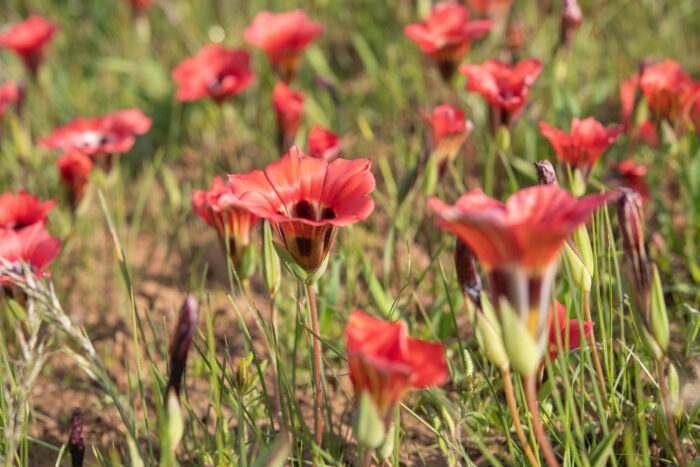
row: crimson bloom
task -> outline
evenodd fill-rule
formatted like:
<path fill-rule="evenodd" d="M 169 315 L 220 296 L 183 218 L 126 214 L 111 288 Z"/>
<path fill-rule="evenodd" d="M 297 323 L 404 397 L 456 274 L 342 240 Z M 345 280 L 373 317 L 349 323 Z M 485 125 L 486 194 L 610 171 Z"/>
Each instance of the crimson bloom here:
<path fill-rule="evenodd" d="M 273 90 L 272 98 L 278 129 L 278 146 L 280 151 L 284 151 L 293 145 L 300 122 L 304 103 L 304 95 L 302 91 L 296 92 L 292 91 L 284 82 L 280 81 L 275 86 Z"/>
<path fill-rule="evenodd" d="M 508 13 L 514 0 L 467 0 L 470 9 L 480 14 L 495 18 L 504 18 Z"/>
<path fill-rule="evenodd" d="M 41 278 L 51 274 L 45 270 L 55 258 L 59 251 L 61 242 L 58 238 L 50 236 L 41 223 L 36 223 L 20 231 L 8 229 L 0 229 L 0 283 L 5 283 L 13 281 L 6 275 L 10 272 L 22 275 L 24 271 L 23 263 L 27 264 L 32 272 Z"/>
<path fill-rule="evenodd" d="M 248 256 L 252 253 L 251 246 L 251 231 L 259 217 L 248 210 L 239 197 L 234 193 L 230 184 L 217 176 L 209 190 L 192 190 L 192 202 L 194 214 L 203 219 L 216 230 L 224 253 L 228 250 L 232 261 L 241 277 L 246 278 L 252 275 L 254 264 Z"/>
<path fill-rule="evenodd" d="M 591 212 L 608 200 L 613 193 L 587 196 L 579 200 L 556 185 L 539 185 L 523 189 L 509 197 L 505 204 L 486 195 L 479 188 L 464 195 L 452 207 L 433 197 L 428 200 L 429 207 L 437 213 L 436 225 L 456 235 L 470 247 L 479 259 L 489 277 L 489 286 L 498 306 L 507 352 L 514 368 L 526 377 L 537 369 L 543 348 L 552 287 L 558 256 L 563 244 L 576 228 L 590 219 Z M 522 327 L 532 339 L 523 343 L 523 335 L 505 334 L 518 331 Z M 519 320 L 519 326 L 505 325 L 512 319 Z M 526 347 L 531 340 L 532 346 Z"/>
<path fill-rule="evenodd" d="M 460 72 L 467 77 L 466 89 L 483 95 L 489 105 L 491 130 L 494 134 L 502 124 L 509 128 L 518 117 L 529 96 L 530 90 L 542 67 L 541 62 L 536 59 L 528 59 L 519 62 L 513 67 L 501 62 L 490 60 L 481 65 L 464 65 L 459 68 Z"/>
<path fill-rule="evenodd" d="M 566 346 L 568 341 L 568 349 L 573 350 L 579 348 L 581 344 L 581 330 L 578 319 L 572 319 L 568 320 L 568 340 L 566 335 L 567 321 L 567 309 L 560 302 L 556 301 L 556 309 L 558 326 L 555 325 L 555 321 L 552 314 L 549 315 L 549 332 L 548 351 L 550 360 L 554 361 L 559 353 L 559 348 L 557 340 L 561 340 L 562 346 Z M 596 323 L 583 320 L 582 325 L 584 333 L 584 338 L 588 337 Z"/>
<path fill-rule="evenodd" d="M 75 209 L 81 201 L 84 190 L 93 167 L 93 162 L 89 157 L 76 150 L 70 150 L 57 159 L 56 165 L 59 171 L 61 180 L 66 190 L 67 195 L 73 209 Z"/>
<path fill-rule="evenodd" d="M 338 227 L 346 226 L 367 218 L 374 208 L 373 200 L 367 196 L 375 188 L 375 180 L 370 170 L 370 159 L 349 160 L 337 159 L 331 162 L 306 155 L 295 145 L 280 160 L 269 165 L 264 171 L 258 170 L 245 174 L 228 175 L 232 190 L 252 213 L 269 221 L 272 227 L 275 246 L 287 265 L 290 259 L 311 276 L 324 267 Z"/>
<path fill-rule="evenodd" d="M 677 62 L 671 59 L 645 68 L 640 79 L 640 87 L 646 98 L 650 109 L 657 118 L 668 120 L 672 125 L 676 125 L 681 117 L 683 97 L 691 86 L 691 79 L 687 72 L 683 70 Z"/>
<path fill-rule="evenodd" d="M 261 12 L 254 18 L 252 23 L 244 32 L 244 37 L 247 42 L 263 50 L 283 81 L 289 83 L 296 75 L 300 65 L 302 52 L 314 39 L 323 33 L 323 25 L 309 19 L 303 10 L 297 10 L 276 14 L 265 11 Z"/>
<path fill-rule="evenodd" d="M 330 162 L 338 157 L 340 151 L 342 146 L 338 135 L 315 124 L 309 133 L 307 142 L 310 153 L 312 156 L 324 159 Z"/>
<path fill-rule="evenodd" d="M 446 81 L 450 79 L 458 63 L 466 54 L 470 47 L 472 39 L 483 37 L 494 25 L 492 21 L 484 20 L 469 21 L 469 12 L 466 7 L 458 3 L 448 2 L 440 2 L 435 5 L 426 21 L 422 23 L 415 23 L 407 25 L 404 29 L 404 33 L 411 39 L 417 43 L 422 51 L 427 54 L 436 62 L 443 77 Z"/>
<path fill-rule="evenodd" d="M 24 21 L 11 26 L 0 34 L 0 47 L 4 47 L 12 50 L 22 58 L 29 69 L 35 75 L 38 69 L 39 64 L 43 58 L 45 46 L 51 39 L 58 28 L 58 26 L 37 15 L 31 15 Z"/>
<path fill-rule="evenodd" d="M 393 410 L 408 389 L 443 385 L 448 381 L 449 376 L 443 343 L 437 342 L 430 342 L 407 337 L 407 324 L 402 321 L 388 322 L 371 316 L 358 309 L 349 318 L 345 332 L 347 353 L 351 379 L 357 402 L 365 391 L 369 394 L 376 407 L 381 419 L 386 423 L 393 414 Z"/>
<path fill-rule="evenodd" d="M 37 196 L 31 195 L 21 189 L 15 196 L 10 190 L 0 195 L 0 229 L 20 230 L 38 223 L 42 226 L 46 225 L 48 221 L 47 214 L 52 210 L 56 203 L 53 199 L 42 203 Z"/>
<path fill-rule="evenodd" d="M 434 109 L 431 116 L 419 109 L 422 117 L 429 126 L 431 138 L 431 145 L 433 149 L 433 153 L 439 158 L 453 159 L 461 146 L 470 134 L 473 128 L 472 122 L 465 119 L 464 112 L 459 109 L 454 108 L 447 104 L 442 104 Z"/>
<path fill-rule="evenodd" d="M 23 96 L 23 88 L 14 81 L 8 81 L 0 86 L 0 118 L 3 116 L 11 104 L 14 102 L 18 109 L 20 108 L 20 104 Z"/>
<path fill-rule="evenodd" d="M 592 168 L 600 157 L 617 139 L 622 131 L 621 127 L 607 128 L 590 116 L 582 121 L 575 117 L 572 122 L 570 135 L 541 121 L 539 125 L 541 133 L 550 141 L 560 161 L 574 169 L 580 170 L 585 183 Z"/>
<path fill-rule="evenodd" d="M 616 172 L 616 178 L 621 181 L 622 185 L 639 193 L 643 204 L 647 202 L 649 197 L 649 189 L 644 179 L 648 172 L 648 164 L 636 164 L 633 159 L 628 159 L 613 165 Z"/>
<path fill-rule="evenodd" d="M 85 119 L 79 117 L 67 125 L 58 128 L 49 136 L 40 141 L 40 145 L 52 149 L 61 149 L 65 151 L 77 150 L 96 159 L 99 156 L 107 156 L 107 167 L 109 167 L 109 156 L 114 154 L 127 152 L 135 144 L 135 135 L 145 134 L 151 127 L 151 119 L 144 115 L 140 109 L 130 109 L 115 112 L 101 116 Z"/>
<path fill-rule="evenodd" d="M 174 69 L 172 75 L 178 86 L 176 93 L 176 98 L 181 101 L 188 102 L 210 97 L 219 103 L 231 96 L 238 94 L 248 87 L 255 80 L 255 74 L 250 68 L 250 57 L 248 52 L 243 49 L 229 49 L 217 44 L 210 44 L 200 49 L 196 56 L 184 60 Z"/>

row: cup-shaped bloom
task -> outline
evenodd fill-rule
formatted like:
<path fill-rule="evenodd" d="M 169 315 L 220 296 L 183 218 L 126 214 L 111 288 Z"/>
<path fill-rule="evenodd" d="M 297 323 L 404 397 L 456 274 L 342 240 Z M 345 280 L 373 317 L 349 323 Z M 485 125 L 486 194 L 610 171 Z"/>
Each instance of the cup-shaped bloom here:
<path fill-rule="evenodd" d="M 177 324 L 172 337 L 170 346 L 169 363 L 169 378 L 167 387 L 175 390 L 176 394 L 179 394 L 182 377 L 184 373 L 188 353 L 195 333 L 197 329 L 198 319 L 198 304 L 196 299 L 193 295 L 188 295 L 180 309 Z"/>
<path fill-rule="evenodd" d="M 417 43 L 422 51 L 430 56 L 437 64 L 445 80 L 449 80 L 459 62 L 468 51 L 473 39 L 483 37 L 495 24 L 488 20 L 469 21 L 469 12 L 466 7 L 458 3 L 448 2 L 439 2 L 433 8 L 425 22 L 409 24 L 404 29 L 404 34 Z"/>
<path fill-rule="evenodd" d="M 241 203 L 257 216 L 267 219 L 272 227 L 275 246 L 287 266 L 292 261 L 310 276 L 322 269 L 325 264 L 338 227 L 346 226 L 367 218 L 374 208 L 373 200 L 367 195 L 375 188 L 375 180 L 370 170 L 370 159 L 345 160 L 340 158 L 330 162 L 306 155 L 295 145 L 278 161 L 268 165 L 264 171 L 258 170 L 245 174 L 228 175 L 234 193 L 240 197 Z"/>
<path fill-rule="evenodd" d="M 176 93 L 176 99 L 186 102 L 193 101 L 209 97 L 220 103 L 229 97 L 238 94 L 247 88 L 255 80 L 255 74 L 250 68 L 250 54 L 243 49 L 229 49 L 217 44 L 210 44 L 200 49 L 194 57 L 186 58 L 173 70 L 172 75 L 178 86 Z"/>
<path fill-rule="evenodd" d="M 646 98 L 650 109 L 657 118 L 668 120 L 672 125 L 676 125 L 681 117 L 683 97 L 691 86 L 691 79 L 687 72 L 675 61 L 668 58 L 666 61 L 646 67 L 643 72 L 640 79 L 640 87 Z"/>
<path fill-rule="evenodd" d="M 330 161 L 331 161 L 337 158 L 342 147 L 340 139 L 338 135 L 315 124 L 309 133 L 307 141 L 310 153 L 310 155 Z"/>
<path fill-rule="evenodd" d="M 590 219 L 591 212 L 609 199 L 611 194 L 589 196 L 579 199 L 555 185 L 540 185 L 523 189 L 509 197 L 505 204 L 486 195 L 479 189 L 471 191 L 460 198 L 454 206 L 450 206 L 433 197 L 428 200 L 428 204 L 438 215 L 436 222 L 438 226 L 455 234 L 474 251 L 489 278 L 489 286 L 495 301 L 504 330 L 504 340 L 511 363 L 522 374 L 532 374 L 539 364 L 547 330 L 547 321 L 554 275 L 559 253 L 564 243 L 577 227 Z M 510 342 L 506 333 L 508 329 L 514 329 L 506 322 L 512 318 L 519 321 L 518 326 L 528 333 L 536 347 L 518 355 L 518 343 Z M 533 359 L 523 360 L 523 355 L 531 355 Z"/>
<path fill-rule="evenodd" d="M 301 60 L 301 54 L 307 46 L 323 33 L 323 25 L 309 19 L 303 10 L 297 10 L 277 14 L 264 11 L 259 13 L 248 28 L 244 32 L 244 37 L 247 42 L 263 50 L 283 81 L 289 83 L 297 74 Z"/>
<path fill-rule="evenodd" d="M 11 49 L 22 58 L 32 74 L 36 74 L 39 64 L 43 58 L 45 46 L 51 39 L 58 28 L 56 24 L 50 22 L 38 15 L 31 15 L 24 21 L 11 26 L 0 34 L 0 47 Z"/>
<path fill-rule="evenodd" d="M 581 325 L 584 333 L 583 337 L 587 339 L 595 324 L 594 322 L 584 321 L 581 324 L 578 319 L 571 319 L 567 320 L 567 308 L 556 300 L 556 307 L 555 311 L 557 315 L 556 324 L 553 313 L 550 313 L 548 326 L 549 328 L 548 351 L 550 360 L 554 361 L 559 353 L 558 339 L 560 339 L 562 346 L 567 346 L 568 341 L 568 350 L 573 350 L 579 348 L 582 340 L 581 331 Z M 568 335 L 565 333 L 568 325 Z"/>
<path fill-rule="evenodd" d="M 49 200 L 42 203 L 37 196 L 28 194 L 25 190 L 19 190 L 16 196 L 12 191 L 8 191 L 0 195 L 0 229 L 20 230 L 38 223 L 42 226 L 46 225 L 48 221 L 47 214 L 52 210 L 56 203 L 55 200 Z"/>
<path fill-rule="evenodd" d="M 280 151 L 285 151 L 293 145 L 300 122 L 304 104 L 304 95 L 302 91 L 296 92 L 292 91 L 285 83 L 280 81 L 275 86 L 273 90 L 272 99 L 278 130 L 278 144 Z"/>
<path fill-rule="evenodd" d="M 59 171 L 60 177 L 63 184 L 72 207 L 76 209 L 82 198 L 84 190 L 93 167 L 93 163 L 91 158 L 76 150 L 70 150 L 57 159 L 56 165 Z"/>
<path fill-rule="evenodd" d="M 600 157 L 617 139 L 623 130 L 619 126 L 607 128 L 590 116 L 582 121 L 575 117 L 572 122 L 570 134 L 540 121 L 539 125 L 541 133 L 549 140 L 555 151 L 559 160 L 574 170 L 579 170 L 585 182 L 588 177 L 592 168 Z"/>
<path fill-rule="evenodd" d="M 467 0 L 470 9 L 475 12 L 496 19 L 501 19 L 506 17 L 512 5 L 513 0 Z"/>
<path fill-rule="evenodd" d="M 648 201 L 649 195 L 649 189 L 644 179 L 648 172 L 648 164 L 636 164 L 633 159 L 627 159 L 614 165 L 615 173 L 615 178 L 625 187 L 633 190 L 637 192 L 641 198 L 642 204 L 644 204 Z"/>
<path fill-rule="evenodd" d="M 44 228 L 41 221 L 19 231 L 8 229 L 0 229 L 0 283 L 13 282 L 7 274 L 9 272 L 20 275 L 24 274 L 26 264 L 32 273 L 39 277 L 50 276 L 49 272 L 45 270 L 51 263 L 58 253 L 61 243 L 60 239 L 51 236 Z"/>
<path fill-rule="evenodd" d="M 515 121 L 521 112 L 529 96 L 531 88 L 540 72 L 542 66 L 540 61 L 536 59 L 528 59 L 519 62 L 513 67 L 501 62 L 490 60 L 481 65 L 464 65 L 459 68 L 460 73 L 467 77 L 466 89 L 483 95 L 489 106 L 491 117 L 491 130 L 493 134 L 503 125 L 510 127 Z"/>
<path fill-rule="evenodd" d="M 22 86 L 13 81 L 8 81 L 1 85 L 0 86 L 0 119 L 6 113 L 11 104 L 15 104 L 19 113 L 24 90 L 23 90 Z"/>
<path fill-rule="evenodd" d="M 244 265 L 243 261 L 246 257 L 251 244 L 251 231 L 259 217 L 251 212 L 234 192 L 230 184 L 217 176 L 209 190 L 192 190 L 192 197 L 193 212 L 215 229 L 218 235 L 223 251 L 227 252 L 227 245 L 231 259 L 237 270 L 245 278 L 253 274 L 250 265 Z"/>
<path fill-rule="evenodd" d="M 373 401 L 381 419 L 386 423 L 393 414 L 392 410 L 409 389 L 443 385 L 449 380 L 449 371 L 446 363 L 443 343 L 425 341 L 407 337 L 407 324 L 402 321 L 389 322 L 371 316 L 358 309 L 349 317 L 345 332 L 347 353 L 351 379 L 354 389 L 355 399 L 359 401 L 362 394 L 367 392 Z"/>
<path fill-rule="evenodd" d="M 51 149 L 60 149 L 65 151 L 76 150 L 93 157 L 98 155 L 124 153 L 131 149 L 135 142 L 135 135 L 143 135 L 150 129 L 152 122 L 140 109 L 129 109 L 114 112 L 101 116 L 90 118 L 78 118 L 66 125 L 58 128 L 49 136 L 40 141 L 41 146 Z"/>
<path fill-rule="evenodd" d="M 442 104 L 434 109 L 432 115 L 429 115 L 422 110 L 420 112 L 422 117 L 429 127 L 430 133 L 431 144 L 434 156 L 441 160 L 446 159 L 450 161 L 454 159 L 460 148 L 473 129 L 473 125 L 471 121 L 465 119 L 464 112 L 459 109 L 454 108 L 447 104 Z"/>

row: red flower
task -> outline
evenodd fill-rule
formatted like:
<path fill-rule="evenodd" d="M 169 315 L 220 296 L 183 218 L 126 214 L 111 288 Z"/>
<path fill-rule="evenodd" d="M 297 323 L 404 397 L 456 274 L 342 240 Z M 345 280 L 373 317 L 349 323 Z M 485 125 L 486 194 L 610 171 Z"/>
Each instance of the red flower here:
<path fill-rule="evenodd" d="M 520 113 L 529 96 L 530 90 L 542 67 L 541 62 L 535 59 L 528 59 L 518 63 L 513 67 L 501 62 L 490 60 L 481 65 L 463 65 L 458 70 L 468 78 L 466 89 L 482 94 L 490 106 L 492 130 L 494 133 L 502 123 L 508 126 L 515 120 Z"/>
<path fill-rule="evenodd" d="M 226 252 L 226 242 L 229 246 L 229 252 L 234 265 L 240 266 L 245 251 L 251 244 L 251 232 L 252 228 L 259 218 L 246 208 L 239 197 L 234 193 L 229 183 L 222 181 L 221 177 L 216 176 L 210 190 L 192 190 L 192 202 L 194 214 L 203 219 L 216 230 L 224 252 Z"/>
<path fill-rule="evenodd" d="M 46 225 L 48 221 L 47 214 L 52 210 L 55 205 L 55 200 L 50 200 L 42 203 L 37 196 L 29 195 L 25 190 L 20 190 L 16 196 L 10 191 L 8 191 L 0 195 L 0 229 L 20 230 L 38 223 L 42 226 Z"/>
<path fill-rule="evenodd" d="M 23 92 L 22 88 L 13 81 L 8 81 L 0 86 L 0 118 L 2 117 L 12 103 L 16 104 L 17 108 L 19 108 Z"/>
<path fill-rule="evenodd" d="M 310 153 L 312 156 L 324 159 L 330 162 L 331 161 L 337 158 L 341 149 L 341 143 L 338 135 L 315 124 L 309 133 L 307 141 Z"/>
<path fill-rule="evenodd" d="M 86 185 L 93 166 L 92 160 L 87 156 L 76 150 L 70 150 L 57 159 L 56 164 L 60 174 L 61 180 L 66 189 L 70 203 L 73 208 L 77 207 L 81 200 L 85 186 Z"/>
<path fill-rule="evenodd" d="M 58 253 L 61 242 L 58 238 L 50 236 L 41 223 L 36 223 L 20 231 L 5 229 L 0 229 L 0 283 L 5 283 L 13 281 L 6 274 L 10 272 L 21 275 L 24 271 L 23 263 L 28 264 L 31 271 L 41 278 L 51 274 L 44 270 L 51 263 Z"/>
<path fill-rule="evenodd" d="M 625 132 L 629 133 L 632 139 L 642 141 L 651 147 L 657 148 L 659 144 L 658 136 L 655 127 L 652 122 L 647 119 L 642 122 L 639 126 L 635 127 L 634 116 L 634 111 L 637 99 L 637 92 L 639 85 L 639 75 L 635 74 L 630 78 L 622 83 L 620 87 L 621 115 L 620 120 L 623 126 Z"/>
<path fill-rule="evenodd" d="M 643 203 L 648 202 L 649 190 L 644 178 L 648 172 L 648 164 L 635 164 L 634 159 L 628 159 L 614 165 L 618 178 L 622 181 L 622 185 L 638 192 Z"/>
<path fill-rule="evenodd" d="M 560 303 L 556 301 L 556 308 L 558 327 L 556 326 L 553 318 L 553 314 L 549 314 L 549 340 L 548 349 L 550 361 L 554 361 L 559 353 L 558 349 L 557 338 L 561 339 L 562 346 L 567 346 L 567 340 L 566 331 L 567 323 L 567 309 Z M 572 319 L 568 321 L 569 330 L 568 335 L 568 349 L 571 350 L 579 348 L 581 343 L 581 337 L 579 319 Z M 588 337 L 595 324 L 594 322 L 583 321 L 582 325 L 584 333 L 584 338 Z"/>
<path fill-rule="evenodd" d="M 351 379 L 354 389 L 355 399 L 358 400 L 363 392 L 367 391 L 371 397 L 384 421 L 392 415 L 392 410 L 408 389 L 443 385 L 449 380 L 449 373 L 445 359 L 444 347 L 442 343 L 425 341 L 407 337 L 407 324 L 403 321 L 389 322 L 371 316 L 358 309 L 350 316 L 346 328 L 346 345 Z"/>
<path fill-rule="evenodd" d="M 128 151 L 135 142 L 135 135 L 141 135 L 147 132 L 151 126 L 151 119 L 144 115 L 140 109 L 129 109 L 87 119 L 77 118 L 67 125 L 56 129 L 50 136 L 40 141 L 41 145 L 50 149 L 77 150 L 87 155 L 124 153 Z"/>
<path fill-rule="evenodd" d="M 640 80 L 640 87 L 646 98 L 650 109 L 658 118 L 666 119 L 672 124 L 676 124 L 681 115 L 683 97 L 691 85 L 690 77 L 677 62 L 671 59 L 645 68 Z"/>
<path fill-rule="evenodd" d="M 302 91 L 294 92 L 283 82 L 278 82 L 273 89 L 272 99 L 275 112 L 278 129 L 278 142 L 281 150 L 285 150 L 293 144 L 301 119 L 304 102 L 304 95 Z"/>
<path fill-rule="evenodd" d="M 409 24 L 404 29 L 404 33 L 411 39 L 417 43 L 422 51 L 426 53 L 438 63 L 445 79 L 449 79 L 456 65 L 469 50 L 472 39 L 483 37 L 494 25 L 493 21 L 485 20 L 469 21 L 469 13 L 466 7 L 458 3 L 446 2 L 440 2 L 434 6 L 426 22 Z"/>
<path fill-rule="evenodd" d="M 541 121 L 539 125 L 541 133 L 548 139 L 554 148 L 559 160 L 570 166 L 581 169 L 585 179 L 599 158 L 616 140 L 622 132 L 622 127 L 607 128 L 590 116 L 582 121 L 575 117 L 572 122 L 570 135 Z"/>
<path fill-rule="evenodd" d="M 495 18 L 502 18 L 506 16 L 510 9 L 513 2 L 513 0 L 467 0 L 470 9 L 480 14 Z"/>
<path fill-rule="evenodd" d="M 694 127 L 696 133 L 700 134 L 700 81 L 695 81 L 687 93 L 685 94 L 683 99 L 684 115 L 687 115 Z"/>
<path fill-rule="evenodd" d="M 276 14 L 264 11 L 257 15 L 250 26 L 244 30 L 244 37 L 247 42 L 258 47 L 264 51 L 285 82 L 291 82 L 298 70 L 302 51 L 323 32 L 323 26 L 319 23 L 310 20 L 302 9 Z"/>
<path fill-rule="evenodd" d="M 329 162 L 306 155 L 295 146 L 280 160 L 271 164 L 263 171 L 258 170 L 245 174 L 228 175 L 234 193 L 240 197 L 241 203 L 257 216 L 268 219 L 272 227 L 275 242 L 288 253 L 295 262 L 309 273 L 316 272 L 324 263 L 335 236 L 337 227 L 345 226 L 367 218 L 374 208 L 373 200 L 367 196 L 375 188 L 375 180 L 370 170 L 370 159 L 349 160 L 339 159 Z"/>
<path fill-rule="evenodd" d="M 43 57 L 44 48 L 58 28 L 58 26 L 37 15 L 31 15 L 24 21 L 9 27 L 0 36 L 0 47 L 11 49 L 23 59 L 33 74 L 36 74 L 39 64 Z"/>
<path fill-rule="evenodd" d="M 132 5 L 135 9 L 142 11 L 149 7 L 149 6 L 155 2 L 155 0 L 124 0 L 126 1 Z"/>
<path fill-rule="evenodd" d="M 250 56 L 244 49 L 227 49 L 217 44 L 211 44 L 204 47 L 193 57 L 183 60 L 174 70 L 172 75 L 178 86 L 176 93 L 176 98 L 181 101 L 193 101 L 208 97 L 220 102 L 230 96 L 238 94 L 248 87 L 255 80 L 255 73 L 249 68 Z"/>
<path fill-rule="evenodd" d="M 445 156 L 451 159 L 455 156 L 460 147 L 472 131 L 474 125 L 469 121 L 465 119 L 464 112 L 458 109 L 452 107 L 448 104 L 444 104 L 437 107 L 433 110 L 432 116 L 419 109 L 422 117 L 430 127 L 431 137 L 431 144 L 434 152 L 441 156 Z"/>

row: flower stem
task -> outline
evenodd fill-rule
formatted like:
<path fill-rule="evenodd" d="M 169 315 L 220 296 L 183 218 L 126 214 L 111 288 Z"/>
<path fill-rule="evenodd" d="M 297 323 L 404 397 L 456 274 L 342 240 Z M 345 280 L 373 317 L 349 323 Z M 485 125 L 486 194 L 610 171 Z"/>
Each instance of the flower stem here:
<path fill-rule="evenodd" d="M 608 410 L 608 397 L 604 379 L 602 366 L 598 354 L 595 336 L 595 333 L 592 329 L 588 336 L 589 344 L 591 349 L 592 357 L 597 375 L 598 383 L 600 387 L 604 408 Z M 584 292 L 584 315 L 586 321 L 593 322 L 590 310 L 590 294 Z"/>
<path fill-rule="evenodd" d="M 364 450 L 363 455 L 362 463 L 362 467 L 370 467 L 373 455 L 373 453 L 374 449 L 373 449 L 368 448 Z"/>
<path fill-rule="evenodd" d="M 686 467 L 686 462 L 681 450 L 677 432 L 674 421 L 669 392 L 665 375 L 665 359 L 660 359 L 656 362 L 658 382 L 661 391 L 664 411 L 666 416 L 666 420 L 671 440 L 672 445 L 679 467 Z"/>
<path fill-rule="evenodd" d="M 559 467 L 559 463 L 546 435 L 541 420 L 536 392 L 536 379 L 534 374 L 525 378 L 524 384 L 527 403 L 532 419 L 532 424 L 536 437 L 540 444 L 541 449 L 546 462 L 549 467 Z"/>
<path fill-rule="evenodd" d="M 515 426 L 516 432 L 527 457 L 532 466 L 539 466 L 540 465 L 534 454 L 534 453 L 523 430 L 517 406 L 514 392 L 512 384 L 510 370 L 507 368 L 501 370 L 504 387 L 509 409 Z"/>
<path fill-rule="evenodd" d="M 312 324 L 313 338 L 314 375 L 315 397 L 315 424 L 316 444 L 320 447 L 322 446 L 323 432 L 322 404 L 323 398 L 323 392 L 321 378 L 321 346 L 316 302 L 314 288 L 312 283 L 307 283 L 306 285 L 309 301 Z"/>

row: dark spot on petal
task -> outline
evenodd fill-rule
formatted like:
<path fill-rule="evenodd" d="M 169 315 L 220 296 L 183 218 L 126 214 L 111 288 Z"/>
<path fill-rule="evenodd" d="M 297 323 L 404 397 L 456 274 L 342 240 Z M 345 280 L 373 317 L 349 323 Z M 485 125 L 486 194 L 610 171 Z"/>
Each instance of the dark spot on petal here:
<path fill-rule="evenodd" d="M 335 212 L 330 208 L 326 207 L 323 212 L 323 214 L 322 218 L 327 220 L 334 219 L 336 216 Z"/>
<path fill-rule="evenodd" d="M 334 227 L 330 227 L 326 232 L 324 238 L 324 250 L 328 250 L 330 247 L 330 241 L 331 243 L 333 233 L 335 228 Z"/>
<path fill-rule="evenodd" d="M 309 257 L 311 254 L 312 242 L 310 238 L 299 237 L 296 239 L 297 243 L 297 247 L 299 252 L 302 257 Z"/>
<path fill-rule="evenodd" d="M 296 203 L 293 210 L 295 216 L 301 218 L 311 220 L 315 220 L 314 209 L 310 202 L 306 200 L 303 200 Z"/>

